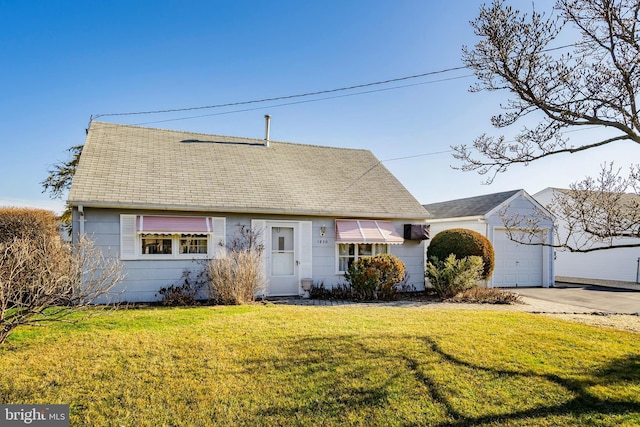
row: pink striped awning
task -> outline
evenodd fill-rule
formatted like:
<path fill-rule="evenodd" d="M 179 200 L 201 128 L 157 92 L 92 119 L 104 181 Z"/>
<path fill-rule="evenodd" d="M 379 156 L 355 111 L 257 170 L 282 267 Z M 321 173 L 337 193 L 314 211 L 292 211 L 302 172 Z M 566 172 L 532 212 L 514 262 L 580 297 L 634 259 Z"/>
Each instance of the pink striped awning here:
<path fill-rule="evenodd" d="M 167 234 L 204 234 L 213 232 L 213 219 L 206 217 L 187 217 L 165 216 L 137 216 L 137 229 L 138 233 Z"/>
<path fill-rule="evenodd" d="M 336 220 L 336 242 L 341 243 L 375 243 L 398 244 L 404 243 L 403 237 L 395 228 L 393 224 L 389 221 L 361 220 Z"/>

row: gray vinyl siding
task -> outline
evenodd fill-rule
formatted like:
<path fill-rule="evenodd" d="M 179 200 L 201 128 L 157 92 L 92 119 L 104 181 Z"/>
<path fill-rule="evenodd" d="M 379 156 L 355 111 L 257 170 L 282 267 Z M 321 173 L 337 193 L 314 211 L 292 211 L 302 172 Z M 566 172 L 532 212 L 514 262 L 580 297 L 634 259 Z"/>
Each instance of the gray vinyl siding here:
<path fill-rule="evenodd" d="M 424 242 L 420 241 L 409 241 L 405 240 L 405 243 L 401 245 L 390 245 L 390 253 L 401 259 L 405 264 L 407 275 L 407 285 L 411 288 L 408 290 L 414 290 L 419 291 L 424 290 Z M 403 224 L 396 224 L 397 229 L 402 230 Z"/>
<path fill-rule="evenodd" d="M 157 293 L 161 287 L 165 287 L 178 282 L 182 276 L 183 270 L 188 269 L 194 271 L 202 267 L 192 260 L 179 259 L 181 260 L 132 260 L 122 261 L 125 267 L 126 278 L 113 291 L 112 300 L 123 302 L 147 302 L 159 300 Z M 94 241 L 95 245 L 112 256 L 120 257 L 120 214 L 125 212 L 114 210 L 85 209 L 85 234 Z M 76 230 L 79 230 L 79 217 L 74 210 L 74 242 L 77 238 Z M 155 214 L 168 214 L 165 212 L 155 212 Z M 113 302 L 111 301 L 98 301 L 102 302 Z"/>
<path fill-rule="evenodd" d="M 226 217 L 226 239 L 227 243 L 233 239 L 241 226 L 250 227 L 252 219 L 292 221 L 312 221 L 312 280 L 317 284 L 322 282 L 327 288 L 344 282 L 344 276 L 337 271 L 335 232 L 335 218 L 290 216 L 277 215 L 208 213 L 203 212 L 149 211 L 84 208 L 84 225 L 85 233 L 94 240 L 96 245 L 113 256 L 120 256 L 120 214 L 139 215 L 188 215 Z M 122 261 L 125 266 L 126 278 L 114 292 L 119 293 L 117 300 L 131 302 L 158 301 L 157 293 L 160 288 L 178 283 L 185 269 L 196 271 L 202 267 L 197 261 L 183 259 L 165 260 L 130 260 Z M 401 245 L 390 245 L 390 253 L 400 258 L 405 264 L 409 277 L 408 284 L 419 290 L 424 289 L 424 242 L 406 241 Z M 73 237 L 76 241 L 80 225 L 78 212 L 75 208 L 73 218 Z M 399 232 L 402 232 L 404 223 L 417 223 L 421 220 L 402 220 L 393 222 Z M 325 237 L 320 236 L 322 226 L 326 227 Z"/>

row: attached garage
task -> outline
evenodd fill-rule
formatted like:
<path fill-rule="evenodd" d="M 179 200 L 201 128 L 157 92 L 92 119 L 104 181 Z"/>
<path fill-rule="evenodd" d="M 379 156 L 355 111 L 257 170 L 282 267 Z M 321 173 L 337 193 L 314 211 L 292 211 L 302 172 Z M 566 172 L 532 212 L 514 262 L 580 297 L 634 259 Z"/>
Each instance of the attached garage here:
<path fill-rule="evenodd" d="M 495 256 L 495 268 L 492 276 L 487 282 L 487 287 L 546 287 L 553 286 L 553 249 L 549 246 L 523 244 L 510 240 L 501 215 L 517 215 L 521 216 L 532 215 L 536 209 L 543 210 L 545 209 L 523 190 L 511 191 L 424 205 L 431 215 L 429 221 L 432 236 L 446 229 L 464 228 L 476 231 L 486 236 L 494 246 Z M 540 240 L 551 245 L 553 236 L 553 225 L 550 221 L 543 224 L 539 232 Z"/>
<path fill-rule="evenodd" d="M 493 287 L 530 287 L 541 286 L 543 282 L 543 247 L 535 245 L 525 245 L 510 240 L 505 229 L 496 229 L 494 232 L 494 238 L 493 242 L 495 254 L 496 263 L 493 276 Z"/>

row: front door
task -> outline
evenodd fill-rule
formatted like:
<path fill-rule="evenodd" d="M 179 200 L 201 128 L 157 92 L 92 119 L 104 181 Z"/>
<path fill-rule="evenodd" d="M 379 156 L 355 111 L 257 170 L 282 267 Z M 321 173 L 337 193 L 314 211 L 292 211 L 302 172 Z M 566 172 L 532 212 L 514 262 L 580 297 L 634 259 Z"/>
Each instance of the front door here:
<path fill-rule="evenodd" d="M 268 261 L 267 270 L 269 277 L 269 295 L 276 296 L 287 296 L 299 294 L 299 266 L 298 253 L 297 230 L 298 224 L 286 222 L 267 222 L 267 240 Z"/>

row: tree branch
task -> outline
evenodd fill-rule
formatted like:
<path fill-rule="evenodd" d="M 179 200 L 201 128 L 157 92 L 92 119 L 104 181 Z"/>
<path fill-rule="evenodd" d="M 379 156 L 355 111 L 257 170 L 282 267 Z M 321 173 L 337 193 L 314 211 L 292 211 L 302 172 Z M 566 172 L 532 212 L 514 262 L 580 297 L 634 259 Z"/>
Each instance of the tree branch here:
<path fill-rule="evenodd" d="M 473 170 L 483 175 L 492 172 L 489 182 L 499 173 L 505 172 L 513 164 L 524 164 L 560 153 L 573 153 L 599 147 L 615 141 L 626 140 L 640 144 L 637 98 L 640 91 L 640 44 L 635 30 L 640 9 L 636 1 L 628 0 L 559 0 L 556 7 L 559 16 L 546 17 L 536 12 L 528 14 L 513 9 L 500 0 L 495 0 L 490 6 L 481 6 L 479 17 L 472 22 L 475 33 L 482 38 L 473 49 L 463 47 L 463 62 L 474 71 L 478 81 L 471 90 L 506 91 L 512 96 L 501 108 L 507 112 L 490 118 L 493 126 L 499 129 L 514 125 L 522 118 L 535 112 L 542 114 L 543 118 L 538 125 L 519 132 L 511 143 L 506 144 L 503 136 L 491 137 L 484 134 L 474 141 L 472 151 L 465 145 L 454 146 L 454 157 L 463 164 L 454 168 L 469 171 Z M 619 133 L 597 142 L 570 147 L 562 132 L 567 129 L 586 125 L 613 130 Z M 584 41 L 575 45 L 574 52 L 552 56 L 548 47 L 569 27 L 576 29 Z"/>

